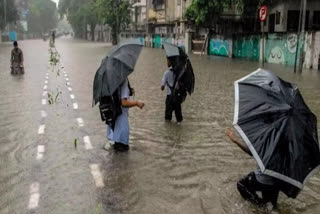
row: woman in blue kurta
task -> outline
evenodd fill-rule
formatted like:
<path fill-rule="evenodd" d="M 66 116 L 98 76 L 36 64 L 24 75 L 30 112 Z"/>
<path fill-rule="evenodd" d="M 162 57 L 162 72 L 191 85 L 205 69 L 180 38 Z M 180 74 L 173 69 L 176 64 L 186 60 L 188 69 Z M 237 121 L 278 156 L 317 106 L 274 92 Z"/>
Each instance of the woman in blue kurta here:
<path fill-rule="evenodd" d="M 120 151 L 125 151 L 129 149 L 129 129 L 128 112 L 129 108 L 134 107 L 139 107 L 141 110 L 144 106 L 144 103 L 139 101 L 135 101 L 129 100 L 130 96 L 130 91 L 129 84 L 128 80 L 126 80 L 121 84 L 120 89 L 121 103 L 122 113 L 122 114 L 117 117 L 115 124 L 114 130 L 112 130 L 112 128 L 108 126 L 107 129 L 107 137 L 109 140 L 114 142 L 114 149 Z"/>

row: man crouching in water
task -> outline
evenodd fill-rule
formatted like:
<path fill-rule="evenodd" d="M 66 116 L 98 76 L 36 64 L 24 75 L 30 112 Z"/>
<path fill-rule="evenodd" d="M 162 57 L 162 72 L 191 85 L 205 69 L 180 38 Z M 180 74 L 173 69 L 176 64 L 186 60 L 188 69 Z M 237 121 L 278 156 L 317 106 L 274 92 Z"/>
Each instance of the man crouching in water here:
<path fill-rule="evenodd" d="M 284 193 L 289 196 L 288 193 L 291 193 L 295 195 L 293 198 L 298 194 L 299 190 L 295 187 L 280 180 L 271 176 L 264 174 L 258 166 L 254 171 L 249 173 L 248 175 L 237 182 L 237 188 L 239 192 L 244 199 L 249 201 L 257 205 L 263 205 L 269 202 L 273 205 L 273 210 L 277 209 L 277 203 L 280 190 Z M 248 147 L 240 140 L 236 136 L 233 131 L 229 128 L 226 129 L 226 134 L 232 142 L 238 146 L 242 150 L 249 155 L 252 156 L 252 155 Z M 261 197 L 256 193 L 261 192 Z"/>
<path fill-rule="evenodd" d="M 11 64 L 11 74 L 19 74 L 19 73 L 23 74 L 24 72 L 24 67 L 23 63 L 24 61 L 23 54 L 22 50 L 18 47 L 18 45 L 17 41 L 14 41 L 13 45 L 14 47 L 12 51 L 11 52 L 11 60 L 10 58 Z"/>

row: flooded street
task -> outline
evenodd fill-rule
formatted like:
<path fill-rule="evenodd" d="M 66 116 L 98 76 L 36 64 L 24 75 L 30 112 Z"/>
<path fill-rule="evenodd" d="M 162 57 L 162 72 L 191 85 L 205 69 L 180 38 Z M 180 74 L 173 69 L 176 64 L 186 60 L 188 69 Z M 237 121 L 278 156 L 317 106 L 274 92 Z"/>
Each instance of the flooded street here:
<path fill-rule="evenodd" d="M 57 39 L 56 47 L 61 56 L 63 69 L 52 71 L 48 69 L 49 53 L 49 43 L 41 40 L 21 41 L 19 44 L 25 55 L 25 76 L 11 76 L 9 58 L 12 44 L 0 44 L 0 196 L 0 214 L 30 213 L 49 214 L 110 214 L 126 213 L 135 214 L 196 214 L 200 213 L 207 214 L 225 213 L 229 214 L 266 213 L 264 209 L 257 208 L 242 199 L 236 188 L 236 181 L 255 169 L 255 161 L 230 142 L 224 133 L 226 128 L 232 126 L 234 106 L 234 81 L 259 68 L 259 63 L 215 57 L 190 55 L 190 59 L 195 73 L 196 81 L 195 93 L 181 106 L 184 119 L 181 125 L 164 122 L 165 100 L 166 93 L 160 90 L 161 79 L 166 68 L 165 50 L 146 48 L 142 51 L 134 72 L 129 78 L 130 82 L 136 93 L 135 99 L 144 101 L 146 105 L 143 110 L 133 109 L 129 110 L 130 130 L 130 151 L 126 153 L 117 153 L 102 149 L 106 142 L 106 126 L 102 123 L 97 106 L 92 109 L 92 90 L 94 74 L 110 48 L 105 44 L 63 39 Z M 306 71 L 301 74 L 292 74 L 293 68 L 267 64 L 266 68 L 275 72 L 286 81 L 297 83 L 307 104 L 318 118 L 318 132 L 320 136 L 320 72 Z M 287 198 L 283 193 L 279 196 L 279 213 L 287 214 L 304 213 L 320 213 L 320 173 L 316 173 L 295 201 Z M 45 91 L 51 94 L 62 92 L 57 102 L 49 105 Z"/>

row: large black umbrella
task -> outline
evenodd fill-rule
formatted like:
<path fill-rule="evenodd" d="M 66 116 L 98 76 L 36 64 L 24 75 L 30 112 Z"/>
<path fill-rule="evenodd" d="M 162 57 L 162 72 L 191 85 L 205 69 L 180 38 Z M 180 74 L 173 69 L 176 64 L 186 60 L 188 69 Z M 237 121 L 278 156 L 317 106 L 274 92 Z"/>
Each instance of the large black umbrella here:
<path fill-rule="evenodd" d="M 93 89 L 93 104 L 98 103 L 102 97 L 107 96 L 111 96 L 115 91 L 127 78 L 133 71 L 137 60 L 139 56 L 143 46 L 137 41 L 130 42 L 124 43 L 114 48 L 109 52 L 108 56 L 103 59 L 101 64 L 95 75 Z"/>
<path fill-rule="evenodd" d="M 258 70 L 235 82 L 235 101 L 234 126 L 247 145 L 263 173 L 272 176 L 288 183 L 302 190 L 304 185 L 313 174 L 319 169 L 320 163 L 320 155 L 318 138 L 317 133 L 317 119 L 305 103 L 296 85 L 284 81 L 271 72 L 259 68 Z"/>
<path fill-rule="evenodd" d="M 192 66 L 188 56 L 187 55 L 182 48 L 175 45 L 171 44 L 165 42 L 163 45 L 167 56 L 170 60 L 173 65 L 173 69 L 177 76 L 177 81 L 179 81 L 180 86 L 184 87 L 189 94 L 190 95 L 193 93 L 195 84 L 195 78 Z"/>

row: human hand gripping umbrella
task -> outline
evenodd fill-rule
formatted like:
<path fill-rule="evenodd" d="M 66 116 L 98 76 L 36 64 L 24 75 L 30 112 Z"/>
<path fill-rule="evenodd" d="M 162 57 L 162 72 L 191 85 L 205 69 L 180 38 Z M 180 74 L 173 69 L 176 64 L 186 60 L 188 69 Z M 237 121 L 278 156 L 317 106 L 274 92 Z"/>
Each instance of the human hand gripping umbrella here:
<path fill-rule="evenodd" d="M 137 41 L 132 41 L 130 42 L 124 43 L 119 46 L 113 48 L 105 58 L 103 59 L 101 64 L 95 75 L 93 89 L 93 105 L 98 103 L 102 97 L 107 96 L 111 96 L 115 91 L 128 77 L 132 73 L 143 46 Z"/>
<path fill-rule="evenodd" d="M 245 142 L 258 164 L 263 173 L 272 176 L 301 189 L 308 180 L 320 167 L 320 154 L 317 130 L 317 119 L 305 103 L 296 85 L 284 81 L 271 72 L 259 68 L 258 70 L 235 82 L 235 101 L 234 126 Z"/>

